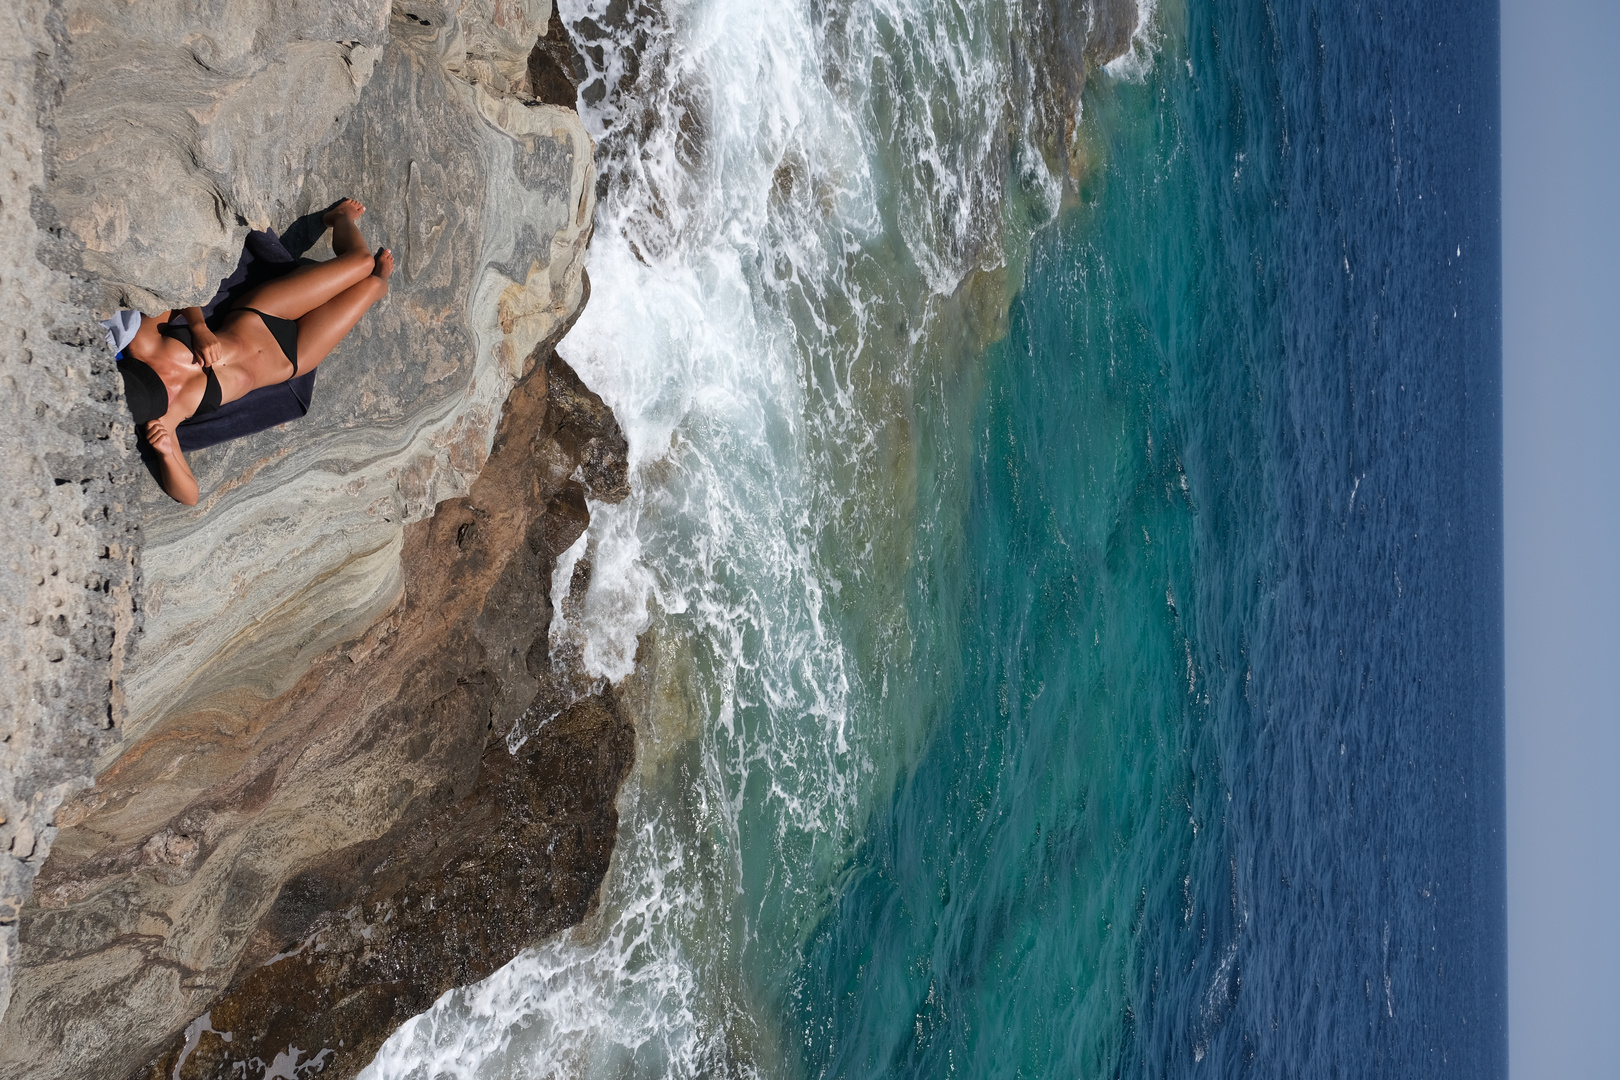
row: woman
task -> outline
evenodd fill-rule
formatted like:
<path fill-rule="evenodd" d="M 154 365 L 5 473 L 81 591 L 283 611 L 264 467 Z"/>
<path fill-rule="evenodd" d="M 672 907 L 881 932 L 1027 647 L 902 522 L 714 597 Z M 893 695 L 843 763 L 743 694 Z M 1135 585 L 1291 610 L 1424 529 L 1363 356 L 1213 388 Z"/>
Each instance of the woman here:
<path fill-rule="evenodd" d="M 142 320 L 124 350 L 126 391 L 136 420 L 157 457 L 156 472 L 165 492 L 185 505 L 196 505 L 199 487 L 180 450 L 175 428 L 185 419 L 207 413 L 258 388 L 279 383 L 317 367 L 375 302 L 387 294 L 394 259 L 386 247 L 371 255 L 356 223 L 366 207 L 351 199 L 344 199 L 322 218 L 332 230 L 333 260 L 299 269 L 255 289 L 228 311 L 216 312 L 210 325 L 197 307 L 183 310 L 184 325 L 172 321 L 175 311 Z"/>

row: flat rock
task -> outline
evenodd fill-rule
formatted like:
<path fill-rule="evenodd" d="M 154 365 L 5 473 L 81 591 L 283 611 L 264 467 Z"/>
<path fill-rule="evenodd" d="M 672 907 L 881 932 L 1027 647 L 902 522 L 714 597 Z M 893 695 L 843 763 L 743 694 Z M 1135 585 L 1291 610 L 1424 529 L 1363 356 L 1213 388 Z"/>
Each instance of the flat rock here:
<path fill-rule="evenodd" d="M 595 209 L 591 145 L 575 112 L 493 93 L 444 70 L 444 53 L 459 35 L 453 22 L 426 27 L 400 16 L 364 90 L 338 130 L 314 156 L 302 192 L 280 217 L 290 222 L 350 194 L 365 203 L 367 240 L 393 248 L 398 260 L 393 290 L 322 365 L 310 415 L 292 425 L 190 455 L 204 497 L 195 509 L 175 505 L 151 484 L 143 488 L 145 607 L 144 635 L 125 672 L 126 738 L 139 738 L 157 717 L 219 697 L 268 699 L 285 690 L 311 656 L 358 632 L 398 599 L 402 530 L 441 500 L 464 493 L 484 463 L 503 401 L 539 344 L 577 310 L 583 295 L 581 259 Z"/>

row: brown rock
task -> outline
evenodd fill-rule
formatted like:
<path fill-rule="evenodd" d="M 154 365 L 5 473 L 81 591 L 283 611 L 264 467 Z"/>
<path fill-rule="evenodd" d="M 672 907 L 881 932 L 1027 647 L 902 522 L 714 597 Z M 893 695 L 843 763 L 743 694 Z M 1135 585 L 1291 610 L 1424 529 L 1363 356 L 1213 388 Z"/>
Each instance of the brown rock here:
<path fill-rule="evenodd" d="M 349 1078 L 366 1065 L 395 1027 L 426 1009 L 444 992 L 486 977 L 539 938 L 579 922 L 591 907 L 610 858 L 617 822 L 614 797 L 633 760 L 634 734 L 608 695 L 576 701 L 512 755 L 499 740 L 484 752 L 478 785 L 468 797 L 427 821 L 402 823 L 378 841 L 338 851 L 285 884 L 258 928 L 252 953 L 278 952 L 245 975 L 138 1075 L 152 1080 L 216 1078 L 226 1080 L 253 1073 L 248 1064 L 284 1058 L 293 1067 L 318 1059 L 321 1077 Z"/>
<path fill-rule="evenodd" d="M 537 43 L 529 55 L 527 66 L 530 93 L 540 102 L 572 108 L 576 104 L 578 88 L 585 74 L 585 67 L 557 10 L 554 6 L 547 32 Z"/>
<path fill-rule="evenodd" d="M 1052 174 L 1076 182 L 1080 170 L 1071 157 L 1075 151 L 1082 95 L 1088 78 L 1104 65 L 1128 52 L 1140 13 L 1136 0 L 1090 0 L 1084 3 L 1040 2 L 1024 4 L 1021 24 L 1027 35 L 1016 47 L 1028 59 L 1027 67 L 1015 67 L 1015 94 L 1033 118 L 1031 136 Z"/>

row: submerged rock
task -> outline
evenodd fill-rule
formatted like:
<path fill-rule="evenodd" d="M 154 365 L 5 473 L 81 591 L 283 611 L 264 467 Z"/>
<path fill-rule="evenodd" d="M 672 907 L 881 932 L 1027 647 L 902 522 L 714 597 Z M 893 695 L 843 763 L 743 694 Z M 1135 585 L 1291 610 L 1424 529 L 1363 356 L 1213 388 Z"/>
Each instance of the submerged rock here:
<path fill-rule="evenodd" d="M 0 197 L 0 234 L 20 268 L 0 280 L 0 305 L 21 335 L 5 357 L 18 409 L 35 408 L 10 471 L 18 493 L 6 514 L 28 551 L 0 577 L 11 610 L 0 643 L 28 681 L 9 688 L 0 869 L 0 1077 L 98 1077 L 142 1070 L 194 1076 L 300 1047 L 332 1076 L 352 1074 L 395 1026 L 450 986 L 481 977 L 542 936 L 576 922 L 594 901 L 617 828 L 614 801 L 634 748 L 613 696 L 549 654 L 552 566 L 589 522 L 588 503 L 626 495 L 625 444 L 611 413 L 552 352 L 587 298 L 582 262 L 596 200 L 591 140 L 564 99 L 571 55 L 547 0 L 123 3 L 107 0 L 23 2 L 3 56 L 24 99 L 0 113 L 18 169 Z M 303 248 L 317 213 L 343 194 L 362 200 L 367 240 L 396 252 L 393 290 L 323 365 L 310 415 L 297 423 L 190 455 L 204 498 L 196 509 L 172 504 L 141 470 L 111 364 L 92 319 L 116 307 L 200 303 L 234 262 L 247 228 L 273 226 Z M 512 755 L 506 731 L 537 708 L 549 719 Z"/>
<path fill-rule="evenodd" d="M 1071 3 L 1066 0 L 1028 0 L 1022 6 L 1022 18 L 1015 21 L 1015 55 L 1013 96 L 1017 112 L 1030 117 L 1029 137 L 1052 174 L 1077 187 L 1085 170 L 1078 141 L 1082 97 L 1088 79 L 1101 67 L 1129 53 L 1144 10 L 1137 0 L 1088 0 L 1084 3 Z"/>

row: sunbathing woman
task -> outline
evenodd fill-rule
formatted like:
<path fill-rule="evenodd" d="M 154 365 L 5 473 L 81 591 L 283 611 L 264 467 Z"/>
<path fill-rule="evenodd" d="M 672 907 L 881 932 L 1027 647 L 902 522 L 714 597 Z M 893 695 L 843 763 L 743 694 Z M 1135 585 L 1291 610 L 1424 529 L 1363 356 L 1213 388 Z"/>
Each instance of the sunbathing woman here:
<path fill-rule="evenodd" d="M 207 413 L 258 388 L 282 382 L 317 367 L 374 303 L 388 293 L 394 258 L 386 247 L 371 255 L 356 223 L 365 206 L 346 198 L 322 218 L 332 230 L 335 259 L 299 269 L 263 285 L 206 323 L 199 308 L 184 309 L 185 324 L 173 321 L 176 311 L 144 318 L 124 350 L 125 364 L 136 364 L 125 381 L 132 411 L 156 454 L 158 478 L 166 494 L 189 506 L 198 501 L 198 485 L 180 449 L 175 426 L 192 416 Z"/>

